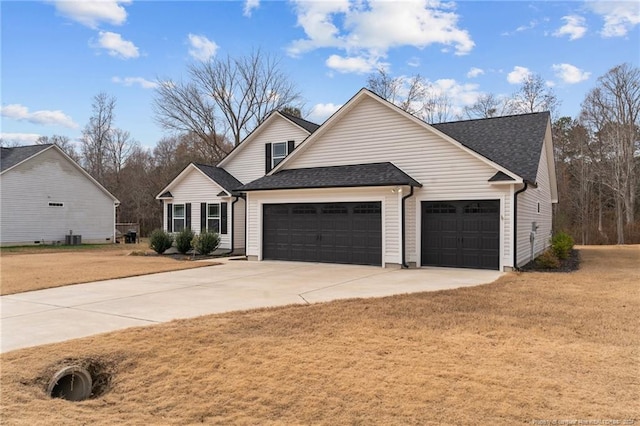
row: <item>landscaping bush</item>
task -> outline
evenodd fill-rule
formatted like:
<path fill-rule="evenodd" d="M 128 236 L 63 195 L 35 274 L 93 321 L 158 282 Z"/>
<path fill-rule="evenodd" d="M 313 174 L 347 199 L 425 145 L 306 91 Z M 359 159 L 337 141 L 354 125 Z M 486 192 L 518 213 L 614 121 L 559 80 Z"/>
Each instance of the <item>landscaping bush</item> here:
<path fill-rule="evenodd" d="M 189 228 L 185 228 L 177 234 L 175 241 L 176 241 L 176 247 L 178 251 L 182 254 L 186 254 L 192 247 L 192 241 L 194 237 L 193 231 Z"/>
<path fill-rule="evenodd" d="M 574 245 L 574 241 L 572 237 L 566 233 L 561 232 L 554 235 L 552 239 L 552 249 L 555 254 L 559 259 L 564 260 L 569 258 L 572 249 Z"/>
<path fill-rule="evenodd" d="M 560 261 L 555 253 L 554 249 L 548 249 L 535 259 L 536 264 L 539 268 L 548 269 L 556 269 L 560 267 Z"/>
<path fill-rule="evenodd" d="M 204 255 L 208 255 L 212 252 L 219 246 L 220 240 L 219 234 L 212 232 L 207 232 L 205 231 L 195 237 L 193 242 L 193 246 L 198 253 Z"/>
<path fill-rule="evenodd" d="M 154 250 L 157 254 L 162 254 L 173 245 L 173 237 L 162 229 L 157 229 L 152 232 L 150 239 L 150 248 Z"/>

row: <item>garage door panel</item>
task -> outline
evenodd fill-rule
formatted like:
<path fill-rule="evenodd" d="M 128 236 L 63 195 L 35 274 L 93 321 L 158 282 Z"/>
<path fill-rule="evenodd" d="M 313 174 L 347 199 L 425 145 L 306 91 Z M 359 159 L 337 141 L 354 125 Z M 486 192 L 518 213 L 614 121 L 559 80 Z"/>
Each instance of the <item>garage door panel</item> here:
<path fill-rule="evenodd" d="M 499 268 L 500 227 L 499 200 L 483 200 L 462 201 L 430 202 L 422 202 L 422 235 L 421 240 L 422 254 L 422 265 L 495 269 Z"/>
<path fill-rule="evenodd" d="M 267 204 L 263 206 L 263 259 L 269 259 L 340 263 L 350 263 L 380 265 L 382 258 L 382 227 L 380 202 L 371 202 L 367 203 L 325 203 Z"/>

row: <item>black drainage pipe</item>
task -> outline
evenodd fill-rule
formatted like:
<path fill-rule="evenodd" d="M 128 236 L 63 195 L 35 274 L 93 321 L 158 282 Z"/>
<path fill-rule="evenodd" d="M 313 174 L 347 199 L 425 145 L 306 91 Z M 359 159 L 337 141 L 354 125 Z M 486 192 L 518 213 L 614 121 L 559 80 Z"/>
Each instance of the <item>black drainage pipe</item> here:
<path fill-rule="evenodd" d="M 524 187 L 514 193 L 514 197 L 513 201 L 514 207 L 513 211 L 514 211 L 514 224 L 513 247 L 513 266 L 514 270 L 519 270 L 517 263 L 517 245 L 518 241 L 517 236 L 517 227 L 518 229 L 517 220 L 517 195 L 527 190 L 528 186 L 526 180 L 524 183 Z"/>
<path fill-rule="evenodd" d="M 401 225 L 402 223 L 401 232 L 401 240 L 402 249 L 401 247 L 402 259 L 402 268 L 410 268 L 406 262 L 406 258 L 405 235 L 406 234 L 405 227 L 405 203 L 406 199 L 412 196 L 414 192 L 414 187 L 410 185 L 410 193 L 407 195 L 402 197 L 401 210 Z"/>

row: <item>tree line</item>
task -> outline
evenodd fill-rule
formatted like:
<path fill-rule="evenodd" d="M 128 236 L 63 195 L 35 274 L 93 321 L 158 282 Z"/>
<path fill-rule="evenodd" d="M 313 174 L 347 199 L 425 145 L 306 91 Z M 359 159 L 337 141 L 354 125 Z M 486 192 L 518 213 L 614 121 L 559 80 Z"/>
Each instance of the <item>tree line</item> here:
<path fill-rule="evenodd" d="M 266 118 L 272 110 L 283 110 L 301 116 L 302 98 L 291 78 L 281 70 L 278 59 L 258 50 L 245 57 L 234 58 L 229 56 L 189 65 L 186 80 L 159 79 L 153 104 L 155 121 L 171 134 L 159 140 L 153 149 L 145 148 L 126 131 L 115 126 L 117 100 L 105 93 L 95 95 L 91 104 L 92 114 L 82 133 L 77 149 L 67 136 L 41 137 L 37 143 L 56 143 L 120 200 L 117 222 L 138 222 L 143 236 L 162 225 L 162 206 L 155 196 L 191 162 L 216 164 Z M 547 111 L 551 112 L 559 195 L 559 203 L 555 206 L 554 230 L 569 232 L 579 244 L 640 243 L 640 177 L 640 69 L 629 64 L 620 64 L 599 77 L 594 87 L 587 93 L 577 117 L 556 117 L 560 102 L 551 87 L 547 86 L 540 75 L 530 74 L 516 92 L 507 97 L 488 93 L 480 94 L 475 103 L 455 112 L 449 95 L 419 75 L 408 77 L 393 77 L 383 68 L 367 77 L 367 87 L 385 99 L 429 123 Z"/>

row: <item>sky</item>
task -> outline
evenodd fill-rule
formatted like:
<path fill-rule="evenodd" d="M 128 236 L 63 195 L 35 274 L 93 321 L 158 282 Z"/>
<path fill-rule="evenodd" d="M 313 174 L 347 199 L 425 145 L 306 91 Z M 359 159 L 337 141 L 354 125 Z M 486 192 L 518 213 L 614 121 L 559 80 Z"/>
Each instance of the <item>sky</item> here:
<path fill-rule="evenodd" d="M 92 98 L 101 91 L 116 98 L 115 126 L 127 131 L 145 147 L 152 148 L 167 133 L 155 122 L 152 105 L 158 80 L 183 80 L 191 63 L 220 57 L 248 55 L 257 49 L 280 58 L 280 66 L 298 88 L 303 97 L 305 118 L 320 124 L 365 85 L 370 74 L 381 68 L 394 77 L 420 75 L 452 100 L 455 112 L 474 102 L 483 92 L 508 96 L 515 92 L 529 73 L 539 74 L 561 101 L 560 115 L 577 116 L 586 93 L 597 85 L 597 79 L 614 66 L 627 62 L 636 67 L 640 65 L 640 1 L 384 1 L 350 0 L 320 1 L 145 1 L 121 0 L 77 1 L 0 1 L 1 51 L 0 82 L 0 132 L 3 139 L 30 145 L 40 136 L 64 135 L 77 142 L 90 118 Z"/>

